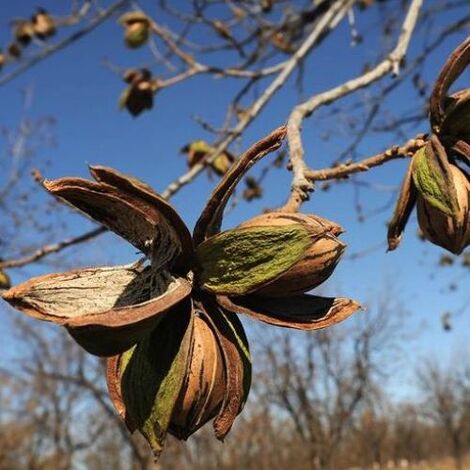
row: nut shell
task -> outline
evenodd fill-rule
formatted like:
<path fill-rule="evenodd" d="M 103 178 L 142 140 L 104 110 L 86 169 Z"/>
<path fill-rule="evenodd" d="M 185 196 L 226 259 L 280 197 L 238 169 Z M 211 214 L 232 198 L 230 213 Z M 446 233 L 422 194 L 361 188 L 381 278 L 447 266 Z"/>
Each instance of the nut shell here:
<path fill-rule="evenodd" d="M 258 216 L 242 224 L 241 227 L 262 226 L 279 226 L 298 223 L 309 230 L 312 234 L 312 243 L 298 262 L 284 273 L 266 285 L 256 291 L 256 295 L 267 296 L 283 296 L 303 293 L 320 285 L 332 274 L 340 258 L 346 247 L 336 236 L 343 232 L 342 227 L 334 222 L 312 214 L 274 212 Z"/>
<path fill-rule="evenodd" d="M 458 206 L 458 212 L 453 215 L 448 215 L 442 212 L 428 203 L 422 196 L 418 195 L 417 200 L 417 212 L 419 224 L 425 238 L 435 244 L 442 247 L 455 254 L 460 254 L 470 243 L 470 182 L 467 174 L 455 165 L 451 165 L 450 169 L 457 196 Z"/>

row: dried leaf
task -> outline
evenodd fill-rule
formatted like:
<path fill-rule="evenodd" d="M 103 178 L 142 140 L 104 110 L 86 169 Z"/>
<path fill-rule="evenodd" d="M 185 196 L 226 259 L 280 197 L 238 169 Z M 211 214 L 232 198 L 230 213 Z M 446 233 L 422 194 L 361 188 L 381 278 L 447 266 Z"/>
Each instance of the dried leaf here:
<path fill-rule="evenodd" d="M 15 40 L 24 47 L 29 45 L 33 38 L 35 34 L 33 26 L 31 22 L 25 20 L 21 20 L 16 22 L 14 32 Z"/>
<path fill-rule="evenodd" d="M 56 24 L 54 20 L 45 9 L 39 8 L 36 14 L 33 15 L 32 20 L 35 35 L 40 39 L 44 40 L 52 36 L 56 33 Z"/>
<path fill-rule="evenodd" d="M 222 176 L 228 172 L 234 160 L 234 159 L 231 154 L 227 153 L 229 152 L 224 152 L 211 163 L 211 167 L 215 172 L 217 175 Z"/>
<path fill-rule="evenodd" d="M 245 179 L 246 188 L 243 190 L 242 197 L 249 202 L 255 199 L 261 198 L 263 194 L 263 188 L 260 186 L 255 178 L 248 176 Z"/>
<path fill-rule="evenodd" d="M 203 140 L 196 140 L 184 146 L 180 151 L 187 154 L 188 167 L 191 168 L 198 164 L 210 154 L 214 152 L 215 148 Z M 209 166 L 220 176 L 224 175 L 229 169 L 235 159 L 231 152 L 225 151 L 216 158 Z"/>
<path fill-rule="evenodd" d="M 22 50 L 20 46 L 20 45 L 15 42 L 9 44 L 6 48 L 7 51 L 9 56 L 15 59 L 20 59 L 22 55 Z"/>

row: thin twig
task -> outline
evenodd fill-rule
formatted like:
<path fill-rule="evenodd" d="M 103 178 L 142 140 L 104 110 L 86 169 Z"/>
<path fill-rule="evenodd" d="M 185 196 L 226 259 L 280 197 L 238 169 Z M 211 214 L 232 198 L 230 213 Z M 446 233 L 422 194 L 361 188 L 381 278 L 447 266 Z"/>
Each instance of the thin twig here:
<path fill-rule="evenodd" d="M 60 242 L 46 245 L 38 249 L 31 254 L 20 258 L 9 260 L 0 261 L 0 269 L 11 268 L 15 267 L 15 268 L 23 266 L 39 260 L 50 254 L 59 252 L 65 248 L 82 243 L 86 242 L 94 238 L 107 231 L 107 227 L 98 227 L 79 236 L 66 239 Z"/>
<path fill-rule="evenodd" d="M 227 137 L 215 146 L 215 150 L 203 161 L 193 167 L 186 173 L 168 186 L 162 195 L 168 199 L 185 185 L 189 183 L 202 171 L 221 154 L 225 151 L 228 147 L 248 126 L 275 94 L 285 83 L 300 62 L 304 59 L 319 40 L 323 39 L 326 33 L 334 28 L 345 15 L 355 0 L 349 0 L 347 3 L 336 2 L 324 15 L 301 46 L 291 58 L 283 63 L 278 75 L 259 98 L 248 108 L 244 117 Z M 67 247 L 87 241 L 107 231 L 103 226 L 96 229 L 89 231 L 78 237 L 68 239 L 58 243 L 43 246 L 31 254 L 22 258 L 0 262 L 0 268 L 6 268 L 19 267 L 37 261 L 50 254 L 58 252 Z M 204 71 L 205 67 L 193 61 L 184 53 L 179 48 L 167 30 L 153 26 L 153 29 L 180 58 L 190 66 L 184 75 L 190 75 Z M 100 22 L 110 15 L 129 0 L 120 0 L 102 14 Z M 62 48 L 71 42 L 70 38 L 66 44 L 60 43 Z M 39 58 L 27 67 L 32 65 L 41 59 Z M 15 77 L 10 75 L 7 81 Z M 56 44 L 54 51 L 58 50 Z"/>
<path fill-rule="evenodd" d="M 169 198 L 179 190 L 183 186 L 191 182 L 207 165 L 211 163 L 226 150 L 229 145 L 244 131 L 270 100 L 274 95 L 285 83 L 300 62 L 305 58 L 316 43 L 334 26 L 343 18 L 352 4 L 353 0 L 345 2 L 336 2 L 321 19 L 304 42 L 286 63 L 277 76 L 266 89 L 262 95 L 247 109 L 244 116 L 230 134 L 218 144 L 215 147 L 214 151 L 205 159 L 193 167 L 186 173 L 169 185 L 162 194 L 164 198 Z"/>
<path fill-rule="evenodd" d="M 347 163 L 341 164 L 332 168 L 317 170 L 305 169 L 304 176 L 310 181 L 322 181 L 334 179 L 344 178 L 352 174 L 368 171 L 370 168 L 379 166 L 388 161 L 395 159 L 410 157 L 420 148 L 425 145 L 425 136 L 419 133 L 415 138 L 410 140 L 402 146 L 393 146 L 385 151 L 364 159 L 355 163 Z"/>
<path fill-rule="evenodd" d="M 73 43 L 77 41 L 86 35 L 91 32 L 131 0 L 119 0 L 108 8 L 98 13 L 87 25 L 56 44 L 44 47 L 35 55 L 21 63 L 13 70 L 0 78 L 0 86 L 4 85 L 12 80 L 22 73 L 48 57 Z"/>
<path fill-rule="evenodd" d="M 307 168 L 304 161 L 304 153 L 300 131 L 303 120 L 311 115 L 320 106 L 328 104 L 357 90 L 365 87 L 391 73 L 396 76 L 399 72 L 399 68 L 404 59 L 412 34 L 415 28 L 423 0 L 413 0 L 403 23 L 397 44 L 392 52 L 379 64 L 368 72 L 354 79 L 348 81 L 321 94 L 312 97 L 294 108 L 288 120 L 288 140 L 290 151 L 290 158 L 293 170 L 293 179 L 291 195 L 283 210 L 297 211 L 302 203 L 308 198 L 308 194 L 313 188 L 313 184 L 306 176 Z"/>

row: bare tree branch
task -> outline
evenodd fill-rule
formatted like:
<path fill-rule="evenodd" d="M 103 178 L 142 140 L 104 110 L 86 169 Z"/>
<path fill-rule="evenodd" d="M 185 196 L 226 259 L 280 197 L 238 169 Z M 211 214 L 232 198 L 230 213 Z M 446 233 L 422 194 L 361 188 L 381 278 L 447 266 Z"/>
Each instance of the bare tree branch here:
<path fill-rule="evenodd" d="M 410 140 L 402 146 L 393 146 L 383 152 L 367 158 L 355 163 L 346 163 L 330 168 L 319 170 L 306 169 L 304 173 L 305 177 L 310 181 L 321 181 L 333 179 L 344 178 L 352 174 L 367 171 L 371 168 L 381 165 L 386 162 L 394 159 L 410 157 L 420 148 L 425 145 L 424 134 L 418 134 L 415 138 Z"/>
<path fill-rule="evenodd" d="M 180 177 L 168 186 L 162 194 L 164 198 L 169 198 L 185 185 L 189 183 L 204 169 L 206 165 L 212 162 L 226 150 L 229 144 L 233 142 L 244 131 L 270 100 L 274 95 L 285 83 L 297 66 L 308 54 L 313 47 L 326 33 L 337 25 L 345 15 L 355 1 L 348 1 L 346 2 L 336 2 L 320 20 L 300 47 L 285 64 L 278 75 L 265 90 L 261 96 L 246 110 L 246 113 L 229 135 L 217 145 L 215 145 L 215 150 L 202 161 L 198 164 L 194 166 L 185 174 Z"/>
<path fill-rule="evenodd" d="M 0 77 L 0 86 L 4 85 L 38 63 L 82 38 L 95 29 L 121 8 L 127 4 L 131 0 L 118 0 L 108 8 L 96 14 L 96 15 L 87 25 L 56 44 L 47 46 L 41 49 L 37 54 L 21 63 L 14 69 L 10 72 Z"/>
<path fill-rule="evenodd" d="M 300 130 L 303 119 L 312 115 L 315 110 L 323 105 L 328 104 L 357 90 L 365 87 L 391 73 L 395 75 L 399 74 L 399 67 L 404 58 L 422 6 L 422 0 L 413 0 L 403 23 L 397 44 L 392 52 L 379 64 L 368 72 L 354 79 L 348 81 L 323 93 L 312 97 L 303 103 L 295 107 L 288 120 L 288 139 L 290 150 L 290 155 L 293 171 L 293 179 L 291 197 L 283 209 L 293 211 L 297 211 L 303 201 L 308 198 L 308 192 L 313 189 L 312 183 L 306 176 L 307 168 L 304 161 L 304 152 L 301 139 Z"/>
<path fill-rule="evenodd" d="M 51 254 L 56 253 L 68 247 L 89 241 L 94 238 L 107 231 L 107 227 L 99 227 L 84 233 L 80 236 L 69 238 L 57 243 L 45 245 L 35 251 L 31 254 L 20 258 L 10 260 L 0 261 L 0 269 L 18 267 L 26 265 L 39 260 Z"/>

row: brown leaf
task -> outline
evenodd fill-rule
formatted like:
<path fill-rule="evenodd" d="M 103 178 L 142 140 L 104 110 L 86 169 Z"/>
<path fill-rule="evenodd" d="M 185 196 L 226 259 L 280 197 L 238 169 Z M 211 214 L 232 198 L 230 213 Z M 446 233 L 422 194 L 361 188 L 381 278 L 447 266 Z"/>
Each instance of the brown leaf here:
<path fill-rule="evenodd" d="M 35 35 L 40 39 L 44 40 L 52 36 L 56 33 L 56 25 L 54 20 L 48 13 L 45 9 L 39 8 L 36 14 L 32 16 L 32 21 L 34 28 Z"/>

